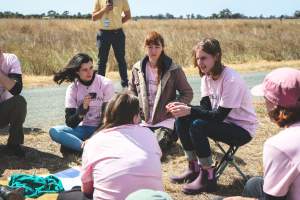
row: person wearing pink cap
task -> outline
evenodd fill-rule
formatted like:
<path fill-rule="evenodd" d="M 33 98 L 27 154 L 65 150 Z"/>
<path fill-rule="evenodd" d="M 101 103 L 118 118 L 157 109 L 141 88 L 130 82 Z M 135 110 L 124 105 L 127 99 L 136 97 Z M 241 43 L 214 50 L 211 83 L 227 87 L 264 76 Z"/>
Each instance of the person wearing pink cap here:
<path fill-rule="evenodd" d="M 254 96 L 264 96 L 268 114 L 272 122 L 276 123 L 279 127 L 283 128 L 280 132 L 266 141 L 264 145 L 263 154 L 263 158 L 264 178 L 260 177 L 256 177 L 249 180 L 246 185 L 244 190 L 243 197 L 233 197 L 225 198 L 225 200 L 261 199 L 266 200 L 300 200 L 300 70 L 289 68 L 280 68 L 273 71 L 266 76 L 262 84 L 254 87 L 251 91 Z"/>

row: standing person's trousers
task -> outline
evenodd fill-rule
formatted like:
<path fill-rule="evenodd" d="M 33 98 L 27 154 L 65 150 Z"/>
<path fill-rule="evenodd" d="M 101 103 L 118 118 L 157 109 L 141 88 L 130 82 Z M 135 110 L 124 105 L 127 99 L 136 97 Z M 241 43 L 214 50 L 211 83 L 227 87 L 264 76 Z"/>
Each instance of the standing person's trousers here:
<path fill-rule="evenodd" d="M 117 29 L 115 30 L 99 30 L 97 34 L 97 46 L 99 51 L 98 52 L 98 74 L 105 76 L 106 71 L 106 67 L 108 59 L 110 48 L 112 46 L 119 68 L 119 72 L 121 79 L 121 83 L 122 87 L 127 87 L 128 85 L 128 81 L 127 66 L 125 58 L 125 42 L 126 38 L 124 33 L 122 29 Z"/>

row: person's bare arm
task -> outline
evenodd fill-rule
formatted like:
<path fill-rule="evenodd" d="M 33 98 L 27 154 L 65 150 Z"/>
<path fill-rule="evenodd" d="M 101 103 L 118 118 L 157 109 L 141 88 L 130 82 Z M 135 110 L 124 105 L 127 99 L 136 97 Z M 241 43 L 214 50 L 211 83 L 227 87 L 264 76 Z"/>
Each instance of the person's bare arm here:
<path fill-rule="evenodd" d="M 128 11 L 124 11 L 124 16 L 122 18 L 122 23 L 126 23 L 127 21 L 131 19 L 131 12 L 129 9 Z"/>

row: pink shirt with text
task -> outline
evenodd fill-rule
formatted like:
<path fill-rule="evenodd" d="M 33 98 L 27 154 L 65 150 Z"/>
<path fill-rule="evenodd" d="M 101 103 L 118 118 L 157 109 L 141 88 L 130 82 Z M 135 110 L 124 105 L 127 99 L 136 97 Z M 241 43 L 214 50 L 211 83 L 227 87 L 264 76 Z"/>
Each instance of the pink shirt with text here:
<path fill-rule="evenodd" d="M 3 74 L 7 76 L 7 75 L 12 74 L 22 74 L 21 69 L 21 65 L 16 55 L 7 53 L 3 53 L 3 59 L 1 63 L 0 64 L 0 69 Z M 0 83 L 0 102 L 7 100 L 13 96 L 9 91 L 7 91 Z"/>
<path fill-rule="evenodd" d="M 78 108 L 83 102 L 84 97 L 91 93 L 96 93 L 96 97 L 91 101 L 89 106 L 89 110 L 85 116 L 84 115 L 83 121 L 78 125 L 98 126 L 100 122 L 101 110 L 103 102 L 108 102 L 114 94 L 114 89 L 112 81 L 100 75 L 95 75 L 95 78 L 93 82 L 90 86 L 86 86 L 81 83 L 77 79 L 75 82 L 68 86 L 66 93 L 65 106 L 67 108 Z"/>
<path fill-rule="evenodd" d="M 152 122 L 154 110 L 153 110 L 158 87 L 158 78 L 157 80 L 158 75 L 157 68 L 153 68 L 151 67 L 149 61 L 146 65 L 146 77 L 147 93 L 149 109 L 149 114 L 150 118 L 148 122 L 143 122 L 142 124 L 143 126 L 152 127 L 165 127 L 171 129 L 175 128 L 174 127 L 175 118 L 170 118 L 160 122 L 156 124 L 152 124 Z"/>
<path fill-rule="evenodd" d="M 224 122 L 228 123 L 232 123 L 248 131 L 252 137 L 254 137 L 257 125 L 257 119 L 253 105 L 251 95 L 249 90 L 244 80 L 232 69 L 225 67 L 221 75 L 217 80 L 213 80 L 211 76 L 206 75 L 202 77 L 201 84 L 201 97 L 209 96 L 212 105 L 212 109 L 215 110 L 220 106 L 226 108 L 231 108 L 231 111 L 224 121 Z"/>

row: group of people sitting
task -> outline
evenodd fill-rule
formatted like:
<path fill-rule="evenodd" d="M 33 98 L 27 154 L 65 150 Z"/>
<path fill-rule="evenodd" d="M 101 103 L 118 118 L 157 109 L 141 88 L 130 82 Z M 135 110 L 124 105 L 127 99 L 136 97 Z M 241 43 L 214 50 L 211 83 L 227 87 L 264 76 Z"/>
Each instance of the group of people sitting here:
<path fill-rule="evenodd" d="M 194 66 L 198 69 L 201 80 L 201 96 L 200 105 L 194 106 L 190 105 L 194 93 L 181 67 L 165 54 L 165 45 L 163 37 L 158 32 L 150 32 L 146 37 L 144 46 L 146 55 L 132 67 L 132 74 L 128 90 L 116 94 L 111 80 L 97 74 L 93 69 L 93 60 L 89 55 L 81 53 L 74 56 L 65 67 L 54 75 L 55 83 L 71 82 L 66 91 L 65 106 L 65 125 L 51 128 L 49 132 L 52 139 L 61 145 L 61 152 L 82 152 L 82 191 L 70 197 L 66 196 L 65 199 L 102 199 L 119 200 L 126 199 L 131 193 L 144 189 L 154 190 L 163 196 L 161 157 L 170 143 L 175 142 L 178 136 L 187 159 L 187 169 L 181 174 L 169 177 L 172 183 L 184 183 L 183 192 L 191 195 L 217 191 L 216 169 L 213 163 L 209 138 L 231 145 L 241 146 L 251 141 L 255 135 L 258 122 L 252 102 L 250 90 L 239 74 L 222 63 L 222 50 L 218 40 L 210 38 L 202 39 L 193 49 Z M 263 84 L 253 90 L 253 94 L 264 96 L 268 113 L 272 121 L 285 129 L 265 142 L 263 156 L 264 178 L 254 178 L 249 180 L 245 187 L 244 197 L 230 197 L 224 199 L 284 199 L 297 200 L 300 196 L 300 70 L 288 68 L 282 68 L 273 71 L 265 78 Z M 19 94 L 22 87 L 21 71 L 15 55 L 1 53 L 0 88 L 1 99 L 0 108 L 0 125 L 10 124 L 10 136 L 6 147 L 13 152 L 23 151 L 20 145 L 23 141 L 22 125 L 26 114 L 26 102 Z M 8 66 L 18 66 L 7 70 Z M 156 195 L 151 193 L 154 200 Z"/>

